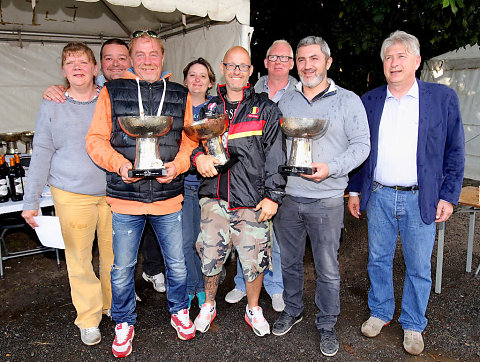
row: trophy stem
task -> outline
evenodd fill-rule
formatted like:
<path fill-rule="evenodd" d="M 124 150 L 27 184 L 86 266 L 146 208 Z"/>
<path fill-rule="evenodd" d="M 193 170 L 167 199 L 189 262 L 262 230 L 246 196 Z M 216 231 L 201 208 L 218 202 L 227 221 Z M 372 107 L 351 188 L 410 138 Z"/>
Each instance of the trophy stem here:
<path fill-rule="evenodd" d="M 208 153 L 213 156 L 219 160 L 220 160 L 222 165 L 226 164 L 229 160 L 229 158 L 226 151 L 220 138 L 222 136 L 218 136 L 210 139 L 206 141 L 206 145 L 208 149 Z"/>
<path fill-rule="evenodd" d="M 295 137 L 292 139 L 291 152 L 290 157 L 287 165 L 295 166 L 306 167 L 311 167 L 312 159 L 312 139 L 308 138 Z"/>
<path fill-rule="evenodd" d="M 18 153 L 18 149 L 17 146 L 16 141 L 7 141 L 6 144 L 6 154 L 13 154 Z"/>
<path fill-rule="evenodd" d="M 160 158 L 158 138 L 154 137 L 136 137 L 136 152 L 135 169 L 142 170 L 151 169 L 155 169 L 164 168 L 163 162 Z"/>
<path fill-rule="evenodd" d="M 25 149 L 26 147 L 25 154 L 27 154 L 32 155 L 33 151 L 32 143 L 31 142 L 27 142 L 26 144 L 25 142 Z"/>

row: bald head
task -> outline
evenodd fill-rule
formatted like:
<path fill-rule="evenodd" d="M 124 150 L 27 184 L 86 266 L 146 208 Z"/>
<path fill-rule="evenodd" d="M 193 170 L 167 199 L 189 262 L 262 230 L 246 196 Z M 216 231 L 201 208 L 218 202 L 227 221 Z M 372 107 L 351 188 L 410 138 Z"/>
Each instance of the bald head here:
<path fill-rule="evenodd" d="M 243 99 L 243 88 L 247 86 L 249 77 L 250 77 L 253 71 L 253 67 L 251 64 L 251 59 L 247 50 L 240 46 L 235 46 L 227 51 L 220 66 L 221 71 L 226 81 L 227 96 L 231 101 Z"/>
<path fill-rule="evenodd" d="M 223 62 L 227 63 L 231 57 L 235 57 L 239 56 L 249 60 L 244 64 L 251 64 L 251 60 L 250 55 L 246 49 L 240 46 L 235 46 L 231 48 L 225 53 L 224 59 L 223 57 Z"/>

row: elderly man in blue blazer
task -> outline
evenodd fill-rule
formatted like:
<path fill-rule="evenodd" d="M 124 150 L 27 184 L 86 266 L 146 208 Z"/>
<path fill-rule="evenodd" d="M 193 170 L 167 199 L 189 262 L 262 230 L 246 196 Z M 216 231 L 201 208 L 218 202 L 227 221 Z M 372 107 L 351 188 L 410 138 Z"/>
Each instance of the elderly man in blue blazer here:
<path fill-rule="evenodd" d="M 362 98 L 368 116 L 371 138 L 371 151 L 368 158 L 361 167 L 353 172 L 350 179 L 348 209 L 357 219 L 363 209 L 367 211 L 369 250 L 368 270 L 370 281 L 368 300 L 370 318 L 362 324 L 361 331 L 366 337 L 375 337 L 393 318 L 395 307 L 392 270 L 398 234 L 400 232 L 406 271 L 399 322 L 404 330 L 403 346 L 408 353 L 418 356 L 423 350 L 424 344 L 421 332 L 425 329 L 427 322 L 425 315 L 431 287 L 431 256 L 435 240 L 436 224 L 447 220 L 453 212 L 453 205 L 457 203 L 462 187 L 465 157 L 464 134 L 458 99 L 455 91 L 443 85 L 423 82 L 416 79 L 415 73 L 421 62 L 419 42 L 417 38 L 402 31 L 395 31 L 382 43 L 381 56 L 387 84 L 365 94 Z"/>

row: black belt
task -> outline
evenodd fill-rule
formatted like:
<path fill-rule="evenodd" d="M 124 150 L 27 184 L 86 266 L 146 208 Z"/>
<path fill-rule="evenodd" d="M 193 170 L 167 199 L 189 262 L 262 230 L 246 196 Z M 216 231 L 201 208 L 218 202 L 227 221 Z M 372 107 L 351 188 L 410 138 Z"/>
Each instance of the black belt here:
<path fill-rule="evenodd" d="M 418 185 L 410 186 L 391 186 L 383 185 L 379 183 L 376 183 L 379 185 L 397 190 L 398 191 L 413 191 L 418 190 Z"/>

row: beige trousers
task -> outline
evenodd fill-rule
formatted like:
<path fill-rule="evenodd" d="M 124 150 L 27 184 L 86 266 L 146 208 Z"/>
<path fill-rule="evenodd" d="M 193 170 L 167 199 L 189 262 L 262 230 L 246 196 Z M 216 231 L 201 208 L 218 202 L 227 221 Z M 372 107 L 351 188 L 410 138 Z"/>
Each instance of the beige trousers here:
<path fill-rule="evenodd" d="M 102 316 L 102 312 L 111 308 L 111 292 L 110 273 L 113 262 L 112 233 L 112 214 L 105 197 L 93 196 L 73 193 L 51 187 L 56 214 L 59 218 L 65 245 L 65 255 L 73 305 L 77 312 L 76 325 L 82 329 L 99 326 Z M 96 276 L 92 263 L 92 250 L 96 231 L 99 253 L 99 268 L 100 280 Z"/>

